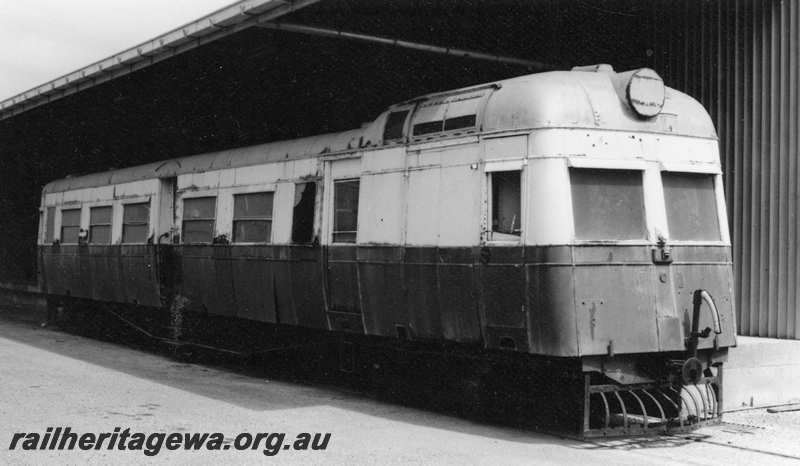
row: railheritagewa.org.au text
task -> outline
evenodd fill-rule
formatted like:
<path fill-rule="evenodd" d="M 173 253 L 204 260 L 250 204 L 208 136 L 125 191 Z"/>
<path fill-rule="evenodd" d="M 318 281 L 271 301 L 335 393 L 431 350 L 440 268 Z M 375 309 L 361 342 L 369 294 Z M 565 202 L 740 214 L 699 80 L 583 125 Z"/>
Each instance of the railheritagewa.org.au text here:
<path fill-rule="evenodd" d="M 112 432 L 74 432 L 71 427 L 49 427 L 43 432 L 16 432 L 12 436 L 8 449 L 27 451 L 60 450 L 74 451 L 105 450 L 140 452 L 147 456 L 154 456 L 165 450 L 204 451 L 249 450 L 258 451 L 267 456 L 274 456 L 283 451 L 323 451 L 329 447 L 332 433 L 312 433 L 304 432 L 291 436 L 285 433 L 265 432 L 250 433 L 244 432 L 229 436 L 220 433 L 152 432 L 148 433 L 132 431 L 128 428 L 115 427 Z"/>

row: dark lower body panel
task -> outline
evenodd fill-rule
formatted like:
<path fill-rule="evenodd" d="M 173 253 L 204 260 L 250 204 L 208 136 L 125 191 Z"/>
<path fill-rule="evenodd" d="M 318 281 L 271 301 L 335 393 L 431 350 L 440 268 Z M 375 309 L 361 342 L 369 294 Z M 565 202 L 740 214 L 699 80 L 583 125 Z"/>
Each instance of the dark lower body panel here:
<path fill-rule="evenodd" d="M 218 349 L 243 356 L 296 347 L 335 344 L 340 366 L 360 367 L 369 372 L 376 363 L 347 363 L 349 353 L 360 354 L 355 348 L 371 348 L 365 361 L 377 354 L 392 354 L 388 361 L 415 361 L 406 377 L 415 378 L 434 356 L 458 355 L 471 375 L 455 379 L 483 389 L 472 404 L 480 407 L 487 393 L 497 394 L 535 421 L 535 426 L 586 437 L 668 431 L 719 420 L 721 402 L 721 366 L 712 353 L 733 343 L 729 249 L 704 247 L 673 248 L 674 264 L 653 265 L 648 247 L 593 246 L 437 248 L 362 246 L 319 247 L 210 245 L 206 246 L 46 246 L 40 250 L 43 289 L 57 302 L 62 298 L 121 304 L 121 321 L 170 346 Z M 700 380 L 688 384 L 680 379 L 680 363 L 687 358 L 684 346 L 693 289 L 701 287 L 715 295 L 726 333 L 699 343 L 708 370 Z M 431 380 L 437 379 L 435 366 L 447 372 L 448 363 L 429 367 Z M 608 364 L 622 369 L 622 377 L 605 371 Z M 621 356 L 631 364 L 611 364 Z M 588 367 L 586 355 L 596 355 Z"/>
<path fill-rule="evenodd" d="M 40 247 L 42 289 L 48 294 L 155 307 L 173 311 L 184 309 L 215 315 L 318 329 L 420 341 L 446 341 L 477 344 L 486 348 L 564 357 L 592 355 L 683 351 L 694 289 L 705 288 L 716 298 L 725 332 L 717 337 L 716 348 L 733 345 L 735 325 L 732 306 L 730 253 L 727 247 L 673 247 L 673 264 L 655 265 L 648 246 L 587 246 L 430 248 L 367 246 L 336 246 L 332 247 L 216 245 L 200 246 L 145 245 L 81 246 L 63 245 Z M 716 346 L 709 340 L 700 342 L 700 349 Z M 710 323 L 704 313 L 701 329 Z"/>

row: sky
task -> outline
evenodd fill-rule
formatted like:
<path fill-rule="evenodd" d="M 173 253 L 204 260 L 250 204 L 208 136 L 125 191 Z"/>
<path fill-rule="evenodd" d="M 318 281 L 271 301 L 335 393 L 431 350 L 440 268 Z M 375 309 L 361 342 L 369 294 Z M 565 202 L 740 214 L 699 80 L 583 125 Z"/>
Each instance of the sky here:
<path fill-rule="evenodd" d="M 0 101 L 8 98 L 145 41 L 230 4 L 235 0 L 0 0 Z"/>

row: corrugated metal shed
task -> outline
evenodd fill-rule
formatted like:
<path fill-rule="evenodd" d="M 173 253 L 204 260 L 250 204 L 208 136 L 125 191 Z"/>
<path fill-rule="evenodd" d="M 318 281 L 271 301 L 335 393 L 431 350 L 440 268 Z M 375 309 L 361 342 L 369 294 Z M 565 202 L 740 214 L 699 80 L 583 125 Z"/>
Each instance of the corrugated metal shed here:
<path fill-rule="evenodd" d="M 665 56 L 674 58 L 655 64 L 669 85 L 681 89 L 698 98 L 711 112 L 719 133 L 734 251 L 735 285 L 739 330 L 742 335 L 787 338 L 800 338 L 800 299 L 798 281 L 800 277 L 800 218 L 797 214 L 800 194 L 800 165 L 798 161 L 798 136 L 800 132 L 800 97 L 798 77 L 800 70 L 800 5 L 794 0 L 742 0 L 707 2 L 685 0 L 677 4 L 684 13 L 658 26 L 658 32 L 666 37 L 673 31 Z"/>

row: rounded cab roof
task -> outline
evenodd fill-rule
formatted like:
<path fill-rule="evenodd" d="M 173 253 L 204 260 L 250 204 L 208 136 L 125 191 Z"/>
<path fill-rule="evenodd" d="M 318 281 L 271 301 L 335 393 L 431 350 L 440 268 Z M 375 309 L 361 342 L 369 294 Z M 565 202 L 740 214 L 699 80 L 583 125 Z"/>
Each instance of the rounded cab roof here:
<path fill-rule="evenodd" d="M 484 109 L 482 130 L 486 132 L 557 127 L 568 128 L 572 127 L 661 133 L 706 138 L 717 138 L 712 120 L 703 106 L 690 96 L 670 88 L 665 88 L 663 107 L 657 115 L 649 118 L 641 117 L 629 103 L 626 94 L 626 85 L 632 72 L 616 73 L 600 69 L 600 71 L 556 71 L 524 76 L 498 82 L 500 86 L 493 94 Z"/>

